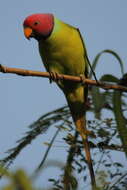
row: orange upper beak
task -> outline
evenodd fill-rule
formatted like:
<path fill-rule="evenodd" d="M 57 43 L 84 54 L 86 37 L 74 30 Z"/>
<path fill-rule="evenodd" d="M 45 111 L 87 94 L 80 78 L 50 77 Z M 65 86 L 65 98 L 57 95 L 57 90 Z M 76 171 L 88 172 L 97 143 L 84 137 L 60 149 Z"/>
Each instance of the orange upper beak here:
<path fill-rule="evenodd" d="M 29 27 L 25 27 L 24 30 L 24 34 L 27 39 L 28 39 L 32 36 L 33 30 Z"/>

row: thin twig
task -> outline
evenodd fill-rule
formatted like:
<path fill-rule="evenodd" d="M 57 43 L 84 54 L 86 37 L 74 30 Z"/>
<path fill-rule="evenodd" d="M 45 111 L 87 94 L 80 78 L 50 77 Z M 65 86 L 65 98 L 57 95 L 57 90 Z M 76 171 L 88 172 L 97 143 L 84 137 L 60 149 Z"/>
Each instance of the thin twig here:
<path fill-rule="evenodd" d="M 127 92 L 127 87 L 120 85 L 104 83 L 105 82 L 97 82 L 94 80 L 89 79 L 85 78 L 83 82 L 81 78 L 81 77 L 76 76 L 72 76 L 68 75 L 57 74 L 57 78 L 60 80 L 65 80 L 77 82 L 81 82 L 85 84 L 93 85 L 94 86 L 98 86 L 104 89 L 111 89 Z M 12 68 L 6 67 L 2 65 L 0 65 L 0 72 L 5 73 L 11 73 L 23 76 L 27 76 L 40 77 L 44 77 L 49 78 L 51 77 L 49 73 L 47 72 L 43 72 L 31 70 L 22 69 L 16 68 Z"/>
<path fill-rule="evenodd" d="M 122 179 L 123 181 L 123 178 L 127 176 L 127 173 L 123 174 L 112 186 L 108 189 L 110 190 L 114 188 L 116 184 L 117 186 L 118 182 L 119 184 Z"/>
<path fill-rule="evenodd" d="M 35 171 L 32 177 L 32 179 L 38 178 L 36 177 L 40 174 L 39 173 L 41 170 L 43 166 L 49 152 L 54 142 L 54 141 L 56 138 L 61 129 L 60 126 L 55 133 L 52 139 L 51 140 L 51 141 L 47 149 L 43 158 L 41 162 Z"/>

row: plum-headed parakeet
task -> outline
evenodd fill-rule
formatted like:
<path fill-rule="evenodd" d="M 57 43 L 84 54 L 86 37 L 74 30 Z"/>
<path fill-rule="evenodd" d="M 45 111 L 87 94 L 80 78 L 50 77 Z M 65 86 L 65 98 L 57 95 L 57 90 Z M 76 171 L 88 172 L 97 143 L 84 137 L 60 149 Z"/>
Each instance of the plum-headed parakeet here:
<path fill-rule="evenodd" d="M 55 73 L 71 75 L 77 76 L 84 75 L 86 78 L 88 74 L 88 59 L 86 50 L 80 33 L 78 29 L 61 21 L 51 14 L 35 14 L 28 16 L 25 20 L 23 24 L 24 28 L 24 33 L 27 39 L 34 37 L 38 42 L 40 55 L 47 71 L 51 73 Z M 88 162 L 90 173 L 92 177 L 92 184 L 95 184 L 94 174 L 90 155 L 90 151 L 86 133 L 85 118 L 86 105 L 87 93 L 88 89 L 87 85 L 83 86 L 81 83 L 77 83 L 70 81 L 66 81 L 58 81 L 57 83 L 64 93 L 68 103 L 72 116 L 74 122 L 77 130 L 80 134 L 82 138 L 86 153 L 86 157 Z"/>

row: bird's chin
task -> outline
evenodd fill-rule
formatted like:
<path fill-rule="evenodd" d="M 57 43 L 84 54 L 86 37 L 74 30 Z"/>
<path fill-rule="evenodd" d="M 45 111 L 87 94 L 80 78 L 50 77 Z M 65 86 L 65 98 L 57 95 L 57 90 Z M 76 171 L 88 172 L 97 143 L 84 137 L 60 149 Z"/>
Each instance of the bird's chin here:
<path fill-rule="evenodd" d="M 28 41 L 29 40 L 33 38 L 35 38 L 35 34 L 34 33 L 30 33 L 32 34 L 28 37 Z"/>
<path fill-rule="evenodd" d="M 38 41 L 43 40 L 41 39 L 43 38 L 41 34 L 40 36 L 37 32 L 37 34 L 33 32 L 30 36 L 30 39 L 33 38 Z"/>
<path fill-rule="evenodd" d="M 38 36 L 40 35 L 32 37 L 38 41 L 42 40 L 42 36 Z"/>
<path fill-rule="evenodd" d="M 40 41 L 41 38 L 37 37 L 39 36 L 32 35 L 27 38 L 30 42 L 31 39 L 36 39 L 34 40 Z"/>
<path fill-rule="evenodd" d="M 38 41 L 38 42 L 43 40 L 47 39 L 47 36 L 44 36 L 34 32 L 32 33 L 31 34 L 29 37 L 26 38 L 29 40 L 33 38 L 34 39 Z"/>

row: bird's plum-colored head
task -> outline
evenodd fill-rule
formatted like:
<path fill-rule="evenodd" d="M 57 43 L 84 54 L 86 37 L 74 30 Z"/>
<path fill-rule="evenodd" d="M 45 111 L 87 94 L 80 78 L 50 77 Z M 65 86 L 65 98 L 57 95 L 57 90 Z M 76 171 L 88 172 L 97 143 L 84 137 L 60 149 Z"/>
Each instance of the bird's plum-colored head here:
<path fill-rule="evenodd" d="M 32 37 L 38 40 L 43 39 L 45 39 L 50 36 L 51 33 L 53 29 L 54 23 L 54 18 L 52 14 L 35 14 L 28 16 L 24 21 L 23 25 L 24 29 L 24 33 L 26 38 L 29 39 Z"/>

